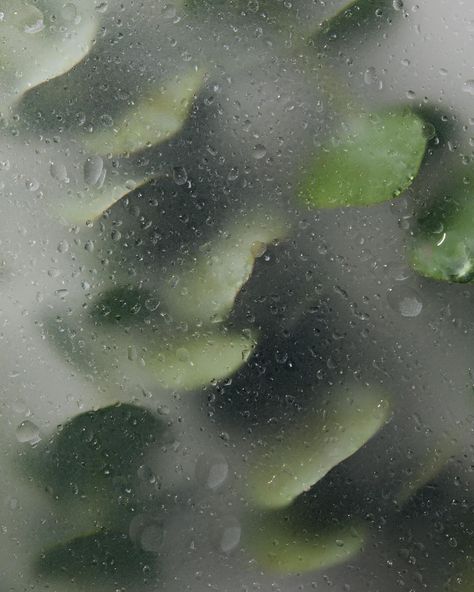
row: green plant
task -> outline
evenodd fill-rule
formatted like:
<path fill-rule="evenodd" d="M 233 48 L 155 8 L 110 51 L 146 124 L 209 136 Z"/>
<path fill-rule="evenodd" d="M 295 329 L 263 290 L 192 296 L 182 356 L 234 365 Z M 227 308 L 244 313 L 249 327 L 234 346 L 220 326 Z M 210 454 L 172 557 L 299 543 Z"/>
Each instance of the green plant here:
<path fill-rule="evenodd" d="M 377 472 L 387 463 L 400 420 L 399 381 L 359 375 L 334 377 L 319 389 L 315 362 L 299 359 L 300 376 L 295 379 L 284 343 L 296 339 L 309 311 L 338 323 L 322 305 L 320 282 L 309 268 L 290 268 L 298 255 L 299 220 L 315 210 L 359 208 L 389 201 L 423 184 L 423 168 L 436 151 L 436 130 L 427 117 L 401 105 L 372 108 L 363 95 L 349 94 L 334 65 L 345 43 L 370 29 L 380 32 L 398 16 L 391 2 L 360 0 L 321 7 L 318 3 L 198 2 L 170 5 L 145 2 L 140 7 L 84 1 L 75 5 L 59 1 L 17 2 L 2 5 L 5 25 L 0 35 L 7 52 L 1 101 L 3 142 L 12 203 L 44 242 L 52 298 L 37 298 L 39 333 L 55 350 L 82 395 L 41 410 L 37 403 L 34 421 L 17 426 L 18 445 L 6 452 L 7 479 L 20 483 L 24 519 L 10 521 L 21 548 L 4 575 L 7 586 L 104 590 L 156 588 L 161 580 L 183 586 L 177 572 L 198 547 L 198 565 L 209 552 L 208 521 L 216 523 L 218 552 L 226 556 L 241 544 L 245 561 L 256 561 L 268 573 L 294 574 L 325 569 L 355 558 L 386 523 L 410 522 L 410 505 L 427 483 L 433 482 L 459 449 L 446 435 L 434 434 L 428 447 L 429 457 L 395 464 L 380 496 L 366 491 L 382 484 Z M 472 279 L 468 177 L 454 172 L 453 197 L 421 216 L 410 258 L 416 270 L 433 278 L 467 282 Z M 241 412 L 245 437 L 214 404 L 240 392 L 250 391 L 254 382 L 270 395 L 278 382 L 281 419 L 255 402 L 261 422 L 245 422 L 252 411 Z M 354 469 L 365 475 L 355 486 L 350 477 Z M 279 262 L 266 273 L 265 261 Z M 285 266 L 294 274 L 289 288 Z M 227 507 L 232 507 L 232 521 L 226 522 Z"/>

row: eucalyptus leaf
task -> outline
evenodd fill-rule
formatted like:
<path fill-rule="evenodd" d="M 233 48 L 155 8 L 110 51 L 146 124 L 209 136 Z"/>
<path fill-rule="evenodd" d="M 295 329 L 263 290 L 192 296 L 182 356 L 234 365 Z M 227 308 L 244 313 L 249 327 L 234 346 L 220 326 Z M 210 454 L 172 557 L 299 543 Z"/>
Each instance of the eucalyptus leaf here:
<path fill-rule="evenodd" d="M 113 127 L 100 129 L 90 135 L 86 135 L 81 139 L 89 151 L 99 154 L 123 155 L 136 152 L 169 139 L 181 129 L 189 113 L 193 101 L 201 86 L 203 79 L 203 72 L 194 70 L 169 81 L 166 85 L 153 89 L 125 112 L 121 116 Z"/>
<path fill-rule="evenodd" d="M 248 481 L 248 497 L 261 508 L 280 508 L 291 504 L 296 497 L 318 482 L 334 467 L 358 451 L 384 425 L 389 415 L 389 406 L 386 396 L 368 389 L 364 390 L 356 389 L 349 395 L 343 391 L 334 393 L 326 404 L 310 415 L 300 418 L 298 424 L 286 430 L 281 438 L 273 445 L 269 445 L 254 458 Z"/>
<path fill-rule="evenodd" d="M 105 180 L 104 184 L 100 186 L 91 186 L 81 185 L 77 191 L 70 190 L 67 195 L 62 194 L 62 199 L 55 202 L 54 207 L 55 212 L 70 223 L 77 224 L 83 224 L 88 221 L 92 221 L 98 218 L 107 210 L 121 199 L 150 180 L 146 177 L 138 180 L 112 179 Z"/>
<path fill-rule="evenodd" d="M 154 555 L 135 546 L 127 535 L 121 532 L 105 531 L 100 531 L 83 535 L 63 544 L 44 551 L 36 563 L 36 571 L 41 575 L 69 581 L 72 579 L 77 582 L 96 586 L 110 584 L 112 590 L 116 590 L 118 581 L 129 584 L 136 580 L 143 580 L 144 567 L 150 567 L 154 562 Z"/>
<path fill-rule="evenodd" d="M 75 4 L 75 15 L 72 19 L 64 9 L 64 2 L 60 0 L 41 0 L 36 2 L 24 0 L 0 0 L 0 10 L 2 17 L 0 32 L 0 42 L 3 48 L 0 60 L 0 79 L 2 91 L 0 93 L 0 109 L 7 109 L 23 96 L 26 91 L 48 80 L 61 75 L 72 68 L 88 54 L 92 46 L 97 29 L 97 13 L 94 9 L 95 2 L 87 0 Z"/>
<path fill-rule="evenodd" d="M 62 426 L 47 440 L 41 443 L 31 454 L 31 467 L 38 477 L 58 495 L 74 495 L 90 492 L 105 494 L 109 505 L 111 501 L 110 492 L 116 484 L 131 485 L 135 479 L 137 470 L 147 449 L 159 440 L 164 430 L 164 425 L 148 410 L 129 404 L 118 404 L 92 411 L 88 411 L 78 415 Z"/>
<path fill-rule="evenodd" d="M 353 41 L 355 35 L 361 35 L 366 38 L 375 29 L 380 29 L 391 22 L 391 13 L 393 13 L 393 7 L 392 0 L 353 0 L 349 1 L 345 0 L 343 4 L 335 14 L 323 22 L 318 30 L 314 33 L 312 38 L 315 43 L 325 45 L 338 43 L 342 41 Z"/>
<path fill-rule="evenodd" d="M 287 229 L 284 221 L 274 216 L 267 216 L 266 218 L 258 217 L 251 220 L 242 220 L 235 223 L 200 248 L 193 261 L 185 263 L 183 269 L 176 272 L 162 290 L 162 295 L 170 312 L 178 318 L 191 322 L 218 322 L 223 320 L 230 311 L 240 289 L 250 278 L 256 258 L 262 256 L 268 244 L 286 234 Z"/>
<path fill-rule="evenodd" d="M 333 523 L 321 524 L 319 528 L 303 528 L 299 523 L 292 520 L 291 516 L 276 512 L 267 512 L 259 519 L 255 519 L 247 525 L 245 537 L 246 549 L 267 571 L 288 574 L 294 574 L 326 569 L 349 560 L 362 550 L 366 536 L 366 528 L 360 521 L 346 520 L 341 523 Z"/>
<path fill-rule="evenodd" d="M 370 205 L 393 199 L 409 187 L 419 170 L 425 151 L 427 140 L 425 125 L 419 117 L 410 111 L 395 111 L 381 114 L 361 114 L 346 123 L 341 131 L 334 136 L 330 142 L 323 146 L 305 174 L 299 189 L 299 196 L 308 206 L 326 208 Z"/>
<path fill-rule="evenodd" d="M 460 171 L 456 171 L 451 175 L 455 181 L 452 184 L 439 194 L 434 201 L 418 216 L 418 223 L 410 249 L 410 259 L 412 267 L 420 274 L 437 280 L 465 283 L 472 282 L 474 278 L 474 193 L 471 177 Z M 455 182 L 459 179 L 463 179 L 461 183 Z"/>
<path fill-rule="evenodd" d="M 255 347 L 255 340 L 252 335 L 241 333 L 198 333 L 178 341 L 171 341 L 159 351 L 147 354 L 145 361 L 147 370 L 156 381 L 167 389 L 194 390 L 232 375 L 248 360 Z"/>

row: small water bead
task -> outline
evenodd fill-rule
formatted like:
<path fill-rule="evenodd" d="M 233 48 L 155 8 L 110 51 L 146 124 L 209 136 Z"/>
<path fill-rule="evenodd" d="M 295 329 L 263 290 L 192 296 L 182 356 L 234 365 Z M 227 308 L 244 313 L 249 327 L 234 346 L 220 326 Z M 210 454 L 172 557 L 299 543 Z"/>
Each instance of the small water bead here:
<path fill-rule="evenodd" d="M 463 89 L 464 92 L 470 94 L 470 95 L 474 95 L 474 79 L 469 79 L 464 82 Z"/>
<path fill-rule="evenodd" d="M 19 443 L 29 443 L 32 445 L 37 444 L 41 440 L 40 433 L 38 426 L 29 420 L 25 420 L 20 423 L 16 430 L 16 437 Z"/>
<path fill-rule="evenodd" d="M 105 13 L 107 11 L 108 7 L 108 2 L 106 1 L 100 1 L 96 6 L 96 11 L 101 14 Z"/>
<path fill-rule="evenodd" d="M 67 240 L 64 239 L 60 241 L 57 246 L 57 251 L 60 253 L 64 253 L 68 252 L 69 248 L 69 244 Z"/>
<path fill-rule="evenodd" d="M 45 27 L 44 21 L 42 17 L 38 17 L 35 21 L 30 24 L 24 26 L 24 32 L 28 34 L 35 34 L 41 32 Z"/>
<path fill-rule="evenodd" d="M 406 286 L 401 285 L 393 288 L 387 293 L 387 299 L 391 307 L 402 316 L 406 318 L 413 318 L 418 316 L 421 312 L 423 308 L 423 304 L 419 296 L 416 291 Z"/>
<path fill-rule="evenodd" d="M 101 179 L 104 169 L 104 163 L 102 157 L 97 155 L 95 156 L 91 156 L 87 158 L 84 164 L 84 180 L 86 184 L 91 185 L 97 185 Z"/>
<path fill-rule="evenodd" d="M 241 534 L 242 530 L 240 525 L 235 520 L 235 523 L 231 523 L 225 526 L 222 531 L 219 546 L 220 550 L 226 554 L 228 554 L 235 550 L 240 544 Z"/>
<path fill-rule="evenodd" d="M 195 476 L 197 481 L 206 487 L 212 490 L 216 490 L 224 484 L 228 477 L 229 471 L 229 467 L 227 461 L 224 456 L 219 454 L 209 455 L 202 454 L 199 458 L 196 464 L 195 471 Z"/>
<path fill-rule="evenodd" d="M 186 169 L 182 166 L 177 166 L 173 168 L 172 177 L 173 175 L 173 181 L 174 181 L 176 185 L 180 186 L 184 185 L 187 181 L 188 177 Z"/>
<path fill-rule="evenodd" d="M 40 183 L 35 179 L 28 179 L 25 181 L 25 185 L 28 190 L 32 192 L 38 190 L 40 186 Z"/>
<path fill-rule="evenodd" d="M 64 164 L 58 163 L 51 163 L 50 168 L 50 173 L 52 177 L 56 180 L 60 182 L 68 183 L 69 181 L 67 170 Z"/>
<path fill-rule="evenodd" d="M 266 147 L 262 144 L 256 144 L 254 147 L 252 155 L 255 160 L 259 160 L 265 157 L 267 153 Z"/>

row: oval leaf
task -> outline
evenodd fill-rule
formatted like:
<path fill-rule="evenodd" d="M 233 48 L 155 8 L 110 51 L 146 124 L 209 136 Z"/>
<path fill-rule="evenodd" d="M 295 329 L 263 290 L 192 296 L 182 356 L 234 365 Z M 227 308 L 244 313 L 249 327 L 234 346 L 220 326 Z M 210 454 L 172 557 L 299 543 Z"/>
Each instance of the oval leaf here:
<path fill-rule="evenodd" d="M 233 374 L 244 364 L 251 354 L 255 346 L 255 340 L 250 336 L 239 334 L 199 334 L 179 342 L 172 342 L 164 349 L 146 358 L 146 365 L 153 378 L 160 384 L 169 389 L 192 390 L 203 387 L 215 380 L 220 380 Z"/>
<path fill-rule="evenodd" d="M 369 205 L 389 200 L 401 194 L 411 184 L 419 169 L 424 155 L 427 139 L 423 121 L 415 114 L 407 111 L 373 115 L 360 115 L 349 123 L 343 132 L 334 138 L 332 142 L 321 149 L 300 187 L 299 196 L 309 206 L 327 208 Z"/>
<path fill-rule="evenodd" d="M 387 400 L 379 394 L 366 390 L 359 390 L 348 396 L 344 391 L 334 395 L 328 406 L 305 418 L 285 433 L 283 438 L 256 459 L 248 481 L 249 495 L 258 506 L 266 508 L 280 508 L 288 505 L 298 496 L 320 480 L 334 467 L 358 451 L 386 422 L 389 412 Z"/>
<path fill-rule="evenodd" d="M 293 574 L 323 569 L 327 569 L 350 559 L 362 549 L 366 535 L 366 529 L 362 523 L 349 521 L 343 524 L 324 524 L 315 532 L 300 528 L 291 520 L 277 512 L 266 513 L 260 520 L 254 521 L 247 530 L 245 541 L 247 549 L 264 568 L 273 572 L 288 574 Z"/>
<path fill-rule="evenodd" d="M 76 3 L 75 8 L 76 14 L 75 18 L 69 18 L 64 8 L 64 2 L 56 0 L 45 2 L 38 2 L 19 0 L 0 0 L 0 10 L 2 17 L 0 32 L 0 42 L 3 48 L 0 60 L 0 78 L 2 91 L 0 95 L 0 108 L 8 107 L 18 100 L 28 90 L 48 80 L 67 72 L 88 54 L 92 46 L 97 28 L 97 13 L 94 9 L 94 2 L 88 1 Z"/>
<path fill-rule="evenodd" d="M 256 258 L 263 254 L 268 243 L 283 236 L 286 230 L 284 222 L 278 219 L 268 217 L 249 221 L 241 221 L 222 233 L 216 238 L 201 247 L 196 261 L 185 266 L 184 270 L 174 275 L 171 282 L 174 287 L 164 286 L 162 295 L 168 306 L 168 310 L 178 318 L 190 322 L 221 322 L 229 312 L 239 291 L 251 276 Z"/>
<path fill-rule="evenodd" d="M 181 129 L 188 115 L 192 102 L 202 83 L 203 75 L 202 71 L 192 71 L 170 82 L 164 87 L 156 88 L 129 109 L 117 122 L 112 128 L 104 128 L 90 136 L 86 136 L 82 139 L 89 150 L 98 154 L 106 154 L 121 155 L 136 152 L 169 139 Z"/>

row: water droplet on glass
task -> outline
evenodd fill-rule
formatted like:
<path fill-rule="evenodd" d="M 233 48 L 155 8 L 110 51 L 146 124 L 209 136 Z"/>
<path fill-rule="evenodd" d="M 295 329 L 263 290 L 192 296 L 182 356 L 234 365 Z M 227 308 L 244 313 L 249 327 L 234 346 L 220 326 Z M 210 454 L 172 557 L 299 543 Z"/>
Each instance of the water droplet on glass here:
<path fill-rule="evenodd" d="M 108 8 L 108 2 L 104 1 L 100 1 L 96 6 L 96 11 L 102 14 L 106 12 Z"/>
<path fill-rule="evenodd" d="M 40 183 L 35 179 L 27 179 L 25 183 L 26 188 L 30 191 L 36 191 L 39 189 L 40 185 Z"/>
<path fill-rule="evenodd" d="M 76 19 L 77 15 L 77 10 L 76 6 L 72 3 L 67 3 L 62 9 L 61 14 L 64 20 L 67 21 L 73 21 Z"/>
<path fill-rule="evenodd" d="M 474 79 L 470 79 L 465 81 L 463 87 L 463 91 L 471 95 L 474 95 Z"/>
<path fill-rule="evenodd" d="M 393 9 L 397 11 L 402 10 L 404 6 L 403 0 L 393 0 L 392 3 Z"/>
<path fill-rule="evenodd" d="M 87 185 L 94 185 L 98 184 L 101 178 L 103 171 L 104 165 L 102 157 L 95 155 L 87 158 L 84 164 L 84 179 Z"/>
<path fill-rule="evenodd" d="M 238 521 L 233 517 L 227 517 L 219 526 L 214 535 L 217 547 L 220 551 L 226 554 L 229 554 L 239 547 L 242 529 Z"/>
<path fill-rule="evenodd" d="M 143 550 L 154 553 L 159 552 L 163 542 L 163 525 L 152 515 L 141 514 L 134 517 L 131 521 L 129 527 L 129 535 L 133 542 L 140 545 Z"/>
<path fill-rule="evenodd" d="M 254 146 L 253 152 L 253 156 L 256 160 L 260 160 L 266 156 L 266 147 L 262 144 L 258 144 Z"/>
<path fill-rule="evenodd" d="M 16 430 L 16 437 L 19 443 L 29 443 L 33 445 L 37 443 L 41 440 L 40 433 L 38 426 L 29 420 L 25 420 L 20 423 Z"/>
<path fill-rule="evenodd" d="M 57 246 L 57 251 L 60 253 L 66 253 L 69 249 L 69 245 L 68 241 L 64 239 L 59 242 Z"/>
<path fill-rule="evenodd" d="M 423 308 L 423 304 L 417 292 L 407 286 L 398 286 L 388 291 L 387 298 L 390 306 L 402 316 L 408 318 L 417 317 L 421 312 Z"/>
<path fill-rule="evenodd" d="M 24 30 L 25 33 L 30 34 L 35 34 L 41 31 L 45 28 L 45 26 L 43 18 L 38 18 L 35 22 L 28 25 L 25 25 Z"/>
<path fill-rule="evenodd" d="M 173 179 L 176 184 L 180 186 L 185 184 L 186 183 L 188 178 L 186 169 L 182 166 L 178 166 L 173 168 Z"/>
<path fill-rule="evenodd" d="M 58 163 L 51 163 L 50 168 L 50 173 L 52 177 L 58 181 L 67 183 L 69 181 L 66 168 L 64 164 Z"/>
<path fill-rule="evenodd" d="M 196 464 L 195 472 L 195 476 L 198 482 L 202 484 L 206 487 L 212 490 L 218 489 L 227 479 L 229 471 L 229 466 L 224 456 L 218 454 L 212 455 L 206 455 L 202 454 L 199 458 Z"/>

